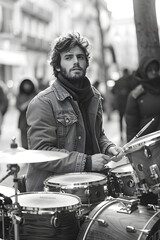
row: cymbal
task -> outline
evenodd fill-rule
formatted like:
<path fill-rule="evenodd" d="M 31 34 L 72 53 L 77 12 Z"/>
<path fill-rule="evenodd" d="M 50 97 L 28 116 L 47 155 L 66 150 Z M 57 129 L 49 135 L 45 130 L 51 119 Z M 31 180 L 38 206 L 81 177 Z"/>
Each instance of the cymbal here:
<path fill-rule="evenodd" d="M 66 153 L 56 151 L 40 150 L 27 150 L 23 148 L 17 147 L 19 148 L 11 148 L 3 150 L 0 151 L 0 162 L 3 163 L 8 164 L 12 164 L 31 163 L 36 163 L 41 162 L 52 161 L 62 159 L 68 156 L 68 154 Z"/>
<path fill-rule="evenodd" d="M 0 193 L 8 197 L 10 197 L 14 195 L 15 195 L 15 189 L 7 186 L 1 185 L 0 186 Z M 21 193 L 19 191 L 18 189 L 18 193 Z"/>

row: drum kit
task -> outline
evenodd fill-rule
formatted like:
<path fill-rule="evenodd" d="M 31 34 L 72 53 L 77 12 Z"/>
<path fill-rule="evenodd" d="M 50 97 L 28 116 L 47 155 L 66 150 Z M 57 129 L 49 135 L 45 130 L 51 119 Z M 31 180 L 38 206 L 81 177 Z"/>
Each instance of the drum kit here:
<path fill-rule="evenodd" d="M 153 133 L 140 137 L 134 139 L 123 147 L 127 163 L 112 168 L 108 167 L 104 173 L 88 172 L 76 173 L 68 173 L 51 176 L 44 181 L 44 191 L 40 192 L 19 192 L 18 187 L 18 178 L 19 164 L 24 163 L 35 163 L 49 161 L 57 161 L 66 157 L 67 153 L 38 150 L 26 150 L 22 148 L 14 147 L 0 152 L 1 163 L 7 164 L 8 172 L 4 178 L 0 179 L 0 183 L 10 175 L 13 175 L 14 189 L 0 185 L 0 239 L 12 240 L 26 240 L 30 239 L 43 240 L 51 239 L 58 240 L 104 240 L 109 239 L 114 240 L 118 239 L 123 240 L 137 239 L 142 240 L 151 240 L 160 239 L 160 206 L 159 201 L 160 197 L 160 130 Z M 156 205 L 150 200 L 146 205 L 142 205 L 141 198 L 151 194 L 158 196 Z"/>

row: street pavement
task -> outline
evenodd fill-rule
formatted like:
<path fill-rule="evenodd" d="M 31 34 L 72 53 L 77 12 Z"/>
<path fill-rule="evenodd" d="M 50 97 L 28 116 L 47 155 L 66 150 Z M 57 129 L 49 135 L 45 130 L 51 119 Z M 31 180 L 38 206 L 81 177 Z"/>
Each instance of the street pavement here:
<path fill-rule="evenodd" d="M 15 107 L 13 102 L 9 107 L 8 111 L 5 116 L 4 119 L 2 127 L 2 133 L 0 137 L 0 151 L 5 149 L 9 149 L 12 141 L 12 138 L 16 138 L 16 141 L 18 145 L 18 147 L 21 147 L 20 132 L 21 131 L 17 128 L 18 124 L 18 119 L 19 113 L 17 109 Z M 118 123 L 118 116 L 116 111 L 114 111 L 111 116 L 111 120 L 109 122 L 104 114 L 104 129 L 106 134 L 108 138 L 118 145 L 121 146 L 124 144 L 120 142 L 119 126 Z M 8 186 L 9 187 L 13 187 L 13 176 L 11 175 L 1 182 L 0 185 Z M 8 173 L 6 164 L 0 164 L 0 179 L 1 179 Z M 110 162 L 109 167 L 113 168 L 120 165 L 124 164 L 128 162 L 128 160 L 124 157 L 122 160 L 117 163 Z M 27 169 L 27 164 L 21 164 L 20 167 L 20 171 L 18 172 L 18 176 L 20 176 L 26 173 Z"/>

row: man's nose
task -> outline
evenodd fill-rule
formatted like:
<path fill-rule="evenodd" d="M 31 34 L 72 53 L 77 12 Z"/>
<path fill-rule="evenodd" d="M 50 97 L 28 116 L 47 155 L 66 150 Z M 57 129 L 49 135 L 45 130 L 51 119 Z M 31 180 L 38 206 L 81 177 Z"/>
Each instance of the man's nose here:
<path fill-rule="evenodd" d="M 77 63 L 79 63 L 78 58 L 77 56 L 74 56 L 74 60 L 73 58 L 74 62 L 74 64 Z"/>

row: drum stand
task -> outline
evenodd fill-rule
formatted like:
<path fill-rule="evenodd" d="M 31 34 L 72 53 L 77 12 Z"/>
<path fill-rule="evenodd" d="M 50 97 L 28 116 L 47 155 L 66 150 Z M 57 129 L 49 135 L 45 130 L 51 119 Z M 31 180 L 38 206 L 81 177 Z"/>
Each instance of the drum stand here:
<path fill-rule="evenodd" d="M 19 236 L 19 223 L 21 219 L 21 218 L 16 215 L 16 214 L 20 212 L 20 206 L 18 202 L 18 194 L 17 196 L 18 190 L 18 173 L 20 169 L 20 167 L 16 164 L 7 164 L 7 170 L 10 170 L 8 174 L 0 180 L 0 183 L 8 177 L 8 176 L 13 175 L 14 175 L 13 178 L 14 185 L 15 191 L 15 197 L 14 210 L 12 214 L 12 218 L 14 226 L 14 240 L 18 240 L 20 239 Z M 2 221 L 3 233 L 3 237 L 5 237 L 4 234 L 4 218 L 2 215 Z"/>

